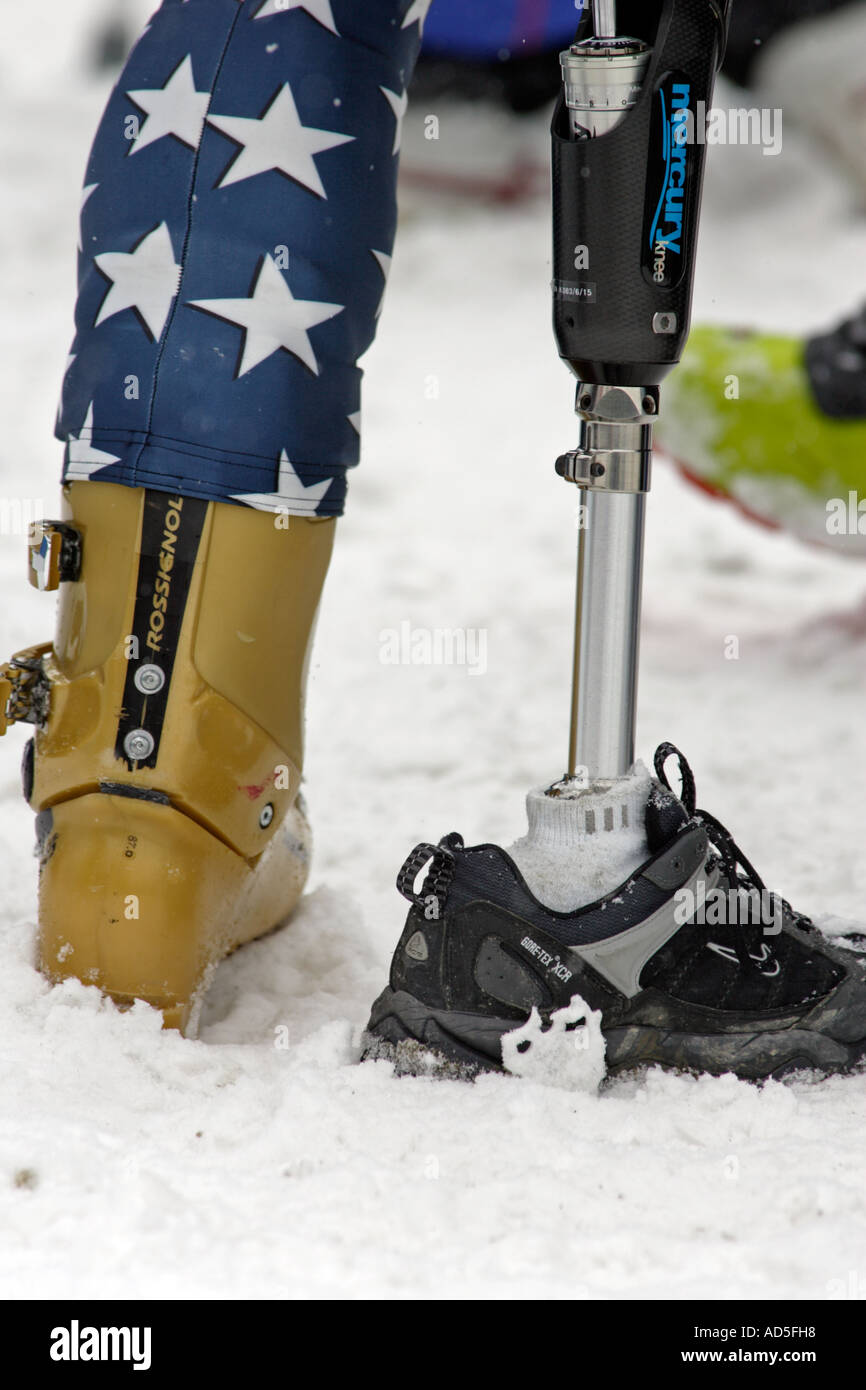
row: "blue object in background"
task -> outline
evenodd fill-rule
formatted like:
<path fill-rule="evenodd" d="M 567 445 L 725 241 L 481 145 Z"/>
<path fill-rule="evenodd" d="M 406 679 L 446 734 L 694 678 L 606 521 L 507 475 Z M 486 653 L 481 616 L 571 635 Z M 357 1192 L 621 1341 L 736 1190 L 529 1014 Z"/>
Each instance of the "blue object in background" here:
<path fill-rule="evenodd" d="M 425 25 L 422 51 L 427 54 L 472 59 L 493 59 L 506 53 L 513 57 L 567 44 L 573 37 L 587 0 L 433 0 Z"/>

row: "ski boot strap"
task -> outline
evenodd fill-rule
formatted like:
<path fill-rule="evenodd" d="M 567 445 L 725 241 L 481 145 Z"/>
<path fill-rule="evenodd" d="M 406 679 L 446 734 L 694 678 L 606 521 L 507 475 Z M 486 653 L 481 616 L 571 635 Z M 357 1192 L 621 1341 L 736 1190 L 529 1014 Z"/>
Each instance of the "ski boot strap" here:
<path fill-rule="evenodd" d="M 50 683 L 43 662 L 53 646 L 50 642 L 31 646 L 16 653 L 0 668 L 0 736 L 5 734 L 10 724 L 22 721 L 42 726 L 47 717 L 50 694 Z M 30 523 L 27 540 L 28 558 L 27 572 L 29 584 L 41 591 L 56 590 L 62 582 L 73 582 L 81 576 L 82 536 L 77 528 L 62 521 L 46 519 Z"/>

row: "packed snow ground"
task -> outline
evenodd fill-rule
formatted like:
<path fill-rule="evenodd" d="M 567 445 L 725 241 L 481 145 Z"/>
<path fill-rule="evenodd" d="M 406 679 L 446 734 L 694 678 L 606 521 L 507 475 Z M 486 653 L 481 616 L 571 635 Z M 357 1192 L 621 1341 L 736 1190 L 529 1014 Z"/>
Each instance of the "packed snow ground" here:
<path fill-rule="evenodd" d="M 313 881 L 295 923 L 219 968 L 196 1043 L 165 1032 L 146 1006 L 122 1015 L 88 988 L 49 989 L 33 969 L 35 885 L 30 814 L 19 798 L 17 760 L 27 732 L 16 728 L 0 751 L 3 898 L 0 980 L 0 1296 L 164 1297 L 823 1298 L 866 1291 L 866 1077 L 756 1088 L 734 1080 L 651 1075 L 597 1094 L 498 1076 L 468 1084 L 392 1078 L 387 1064 L 357 1066 L 359 1030 L 382 983 L 404 912 L 392 880 L 409 847 L 451 829 L 506 844 L 522 831 L 524 790 L 562 772 L 568 707 L 575 498 L 553 474 L 552 459 L 575 439 L 570 378 L 557 359 L 549 327 L 548 213 L 545 199 L 519 210 L 430 202 L 408 199 L 379 338 L 366 363 L 365 443 L 327 588 L 311 679 L 307 791 L 318 839 Z M 697 769 L 699 800 L 723 818 L 771 883 L 808 912 L 861 916 L 866 736 L 862 604 L 866 568 L 764 532 L 685 487 L 660 463 L 650 501 L 639 748 L 646 761 L 662 737 L 679 742 Z M 5 14 L 0 73 L 4 182 L 0 479 L 6 497 L 41 497 L 52 515 L 60 454 L 50 434 L 71 322 L 78 185 L 106 83 L 81 74 L 81 40 L 96 10 L 95 0 L 56 0 Z M 784 152 L 775 162 L 750 149 L 712 151 L 696 313 L 793 329 L 828 321 L 863 295 L 866 225 L 855 197 L 820 154 L 786 131 Z M 487 670 L 381 664 L 380 634 L 407 621 L 414 627 L 485 629 Z M 26 588 L 21 536 L 0 536 L 4 653 L 51 634 L 51 600 Z M 442 139 L 466 140 L 466 124 L 442 121 Z M 725 660 L 725 639 L 739 637 L 739 660 Z"/>

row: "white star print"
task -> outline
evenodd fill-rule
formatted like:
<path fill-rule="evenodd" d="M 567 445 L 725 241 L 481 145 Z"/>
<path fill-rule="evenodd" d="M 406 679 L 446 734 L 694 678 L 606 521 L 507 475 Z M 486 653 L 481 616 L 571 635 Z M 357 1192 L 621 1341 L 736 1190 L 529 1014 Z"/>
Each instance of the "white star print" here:
<path fill-rule="evenodd" d="M 431 0 L 413 0 L 401 24 L 402 29 L 408 28 L 412 23 L 417 22 L 419 26 L 419 32 L 423 34 L 423 28 L 431 2 Z"/>
<path fill-rule="evenodd" d="M 243 375 L 279 349 L 287 350 L 318 376 L 319 367 L 308 336 L 307 330 L 339 314 L 346 306 L 330 303 L 295 299 L 286 281 L 271 256 L 265 255 L 251 296 L 243 299 L 230 298 L 190 301 L 191 306 L 212 314 L 244 329 L 243 350 L 236 377 Z"/>
<path fill-rule="evenodd" d="M 81 194 L 79 209 L 79 226 L 78 249 L 82 250 L 81 220 L 81 215 L 86 204 L 89 198 L 98 186 L 98 182 L 83 187 Z"/>
<path fill-rule="evenodd" d="M 263 4 L 253 17 L 255 19 L 286 12 L 293 9 L 300 8 L 304 10 L 321 25 L 339 37 L 334 20 L 330 0 L 264 0 Z"/>
<path fill-rule="evenodd" d="M 260 510 L 269 511 L 289 510 L 297 514 L 301 512 L 315 513 L 318 505 L 330 487 L 334 479 L 328 479 L 308 485 L 303 484 L 283 448 L 280 458 L 277 491 L 272 493 L 256 494 L 234 494 L 234 499 Z"/>
<path fill-rule="evenodd" d="M 275 95 L 261 118 L 209 115 L 208 122 L 241 146 L 241 151 L 227 169 L 217 187 L 222 187 L 273 169 L 286 175 L 323 198 L 327 196 L 314 160 L 315 155 L 353 140 L 354 136 L 302 126 L 290 86 L 286 83 Z"/>
<path fill-rule="evenodd" d="M 162 88 L 132 90 L 125 93 L 147 115 L 130 150 L 131 155 L 169 134 L 195 150 L 198 146 L 210 98 L 209 91 L 199 92 L 195 89 L 191 57 L 186 55 Z"/>
<path fill-rule="evenodd" d="M 399 95 L 380 85 L 380 90 L 387 100 L 396 119 L 396 126 L 393 145 L 392 154 L 397 154 L 400 149 L 402 123 L 407 107 L 408 102 L 407 91 Z"/>
<path fill-rule="evenodd" d="M 360 436 L 361 430 L 361 411 L 350 413 L 346 418 L 355 430 Z"/>
<path fill-rule="evenodd" d="M 391 263 L 391 256 L 386 253 L 371 248 L 371 253 L 376 260 L 379 266 L 386 285 Z M 383 286 L 383 290 L 375 314 L 376 319 L 380 316 L 384 302 L 385 286 Z"/>
<path fill-rule="evenodd" d="M 96 265 L 112 283 L 94 322 L 94 326 L 127 308 L 135 309 L 153 340 L 160 338 L 179 284 L 180 268 L 175 262 L 168 225 L 164 222 L 143 238 L 131 253 L 115 252 L 103 253 L 94 257 Z"/>
<path fill-rule="evenodd" d="M 92 473 L 98 469 L 119 461 L 119 457 L 92 447 L 93 417 L 94 411 L 92 401 L 87 410 L 84 422 L 77 436 L 69 435 L 67 465 L 63 480 L 83 480 L 89 478 Z"/>
<path fill-rule="evenodd" d="M 71 352 L 67 357 L 64 367 L 61 389 L 61 398 L 58 404 L 55 420 L 55 432 L 57 432 L 63 409 L 63 393 L 65 385 L 65 379 L 69 372 L 76 358 L 77 354 Z"/>

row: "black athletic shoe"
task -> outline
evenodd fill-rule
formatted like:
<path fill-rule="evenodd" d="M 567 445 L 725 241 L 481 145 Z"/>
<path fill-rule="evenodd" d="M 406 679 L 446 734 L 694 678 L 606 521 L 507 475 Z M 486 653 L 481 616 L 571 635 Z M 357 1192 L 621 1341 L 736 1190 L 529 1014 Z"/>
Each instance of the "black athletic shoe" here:
<path fill-rule="evenodd" d="M 412 905 L 392 963 L 390 984 L 372 1006 L 363 1056 L 394 1059 L 400 1072 L 443 1069 L 452 1075 L 502 1069 L 502 1036 L 525 1023 L 535 1006 L 543 1026 L 576 995 L 601 1013 L 609 1076 L 654 1064 L 690 1072 L 728 1073 L 755 1080 L 802 1070 L 847 1072 L 866 1056 L 866 960 L 830 944 L 809 921 L 768 890 L 728 833 L 714 817 L 696 808 L 694 780 L 686 759 L 670 744 L 662 744 L 655 754 L 656 781 L 645 818 L 650 857 L 615 892 L 575 912 L 548 910 L 532 895 L 513 860 L 497 845 L 464 846 L 460 835 L 448 835 L 436 846 L 419 844 L 404 863 L 396 886 Z M 682 798 L 674 796 L 663 767 L 671 754 L 679 758 Z M 420 893 L 413 886 L 427 864 L 429 868 Z"/>

